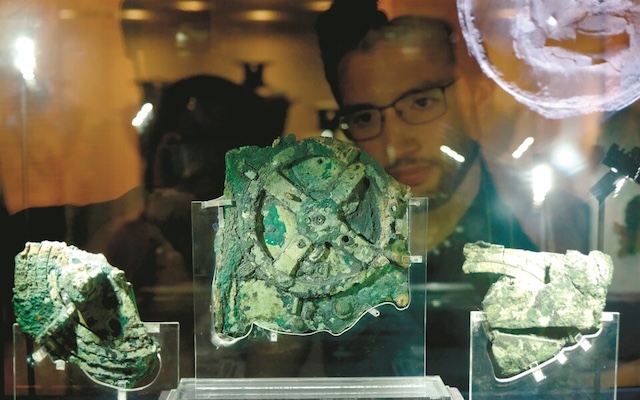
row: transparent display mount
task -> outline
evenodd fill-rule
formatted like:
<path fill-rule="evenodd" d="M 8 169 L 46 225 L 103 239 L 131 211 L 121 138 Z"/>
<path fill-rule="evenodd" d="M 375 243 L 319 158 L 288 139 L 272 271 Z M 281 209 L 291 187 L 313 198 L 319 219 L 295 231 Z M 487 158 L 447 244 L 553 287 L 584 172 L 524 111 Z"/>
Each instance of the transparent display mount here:
<path fill-rule="evenodd" d="M 158 367 L 134 388 L 120 389 L 97 381 L 76 364 L 52 359 L 42 347 L 38 347 L 29 336 L 22 331 L 17 323 L 13 327 L 13 395 L 13 399 L 67 398 L 117 399 L 122 400 L 129 398 L 160 398 L 176 388 L 179 382 L 179 324 L 175 322 L 144 322 L 145 329 L 158 344 L 160 350 L 158 357 L 160 361 Z"/>
<path fill-rule="evenodd" d="M 410 302 L 404 308 L 391 301 L 383 301 L 366 308 L 344 332 L 333 333 L 328 330 L 305 332 L 289 332 L 267 326 L 254 325 L 249 335 L 244 335 L 230 345 L 216 346 L 215 309 L 212 305 L 214 280 L 217 264 L 214 245 L 221 224 L 226 224 L 224 208 L 230 204 L 228 200 L 222 199 L 192 203 L 192 216 L 196 323 L 195 341 L 196 373 L 194 378 L 182 379 L 179 386 L 169 394 L 168 399 L 295 399 L 324 399 L 361 398 L 378 399 L 401 398 L 434 399 L 463 399 L 458 390 L 446 386 L 439 376 L 426 376 L 425 344 L 426 324 L 425 246 L 427 198 L 410 198 L 407 202 L 405 223 L 409 237 L 408 266 Z"/>
<path fill-rule="evenodd" d="M 507 378 L 497 378 L 491 356 L 490 344 L 484 325 L 486 321 L 485 313 L 478 311 L 471 313 L 471 351 L 469 400 L 486 400 L 514 398 L 521 399 L 578 399 L 611 400 L 616 398 L 617 352 L 619 321 L 619 312 L 603 312 L 601 320 L 601 327 L 596 333 L 578 336 L 574 345 L 564 347 L 553 357 L 515 376 Z"/>

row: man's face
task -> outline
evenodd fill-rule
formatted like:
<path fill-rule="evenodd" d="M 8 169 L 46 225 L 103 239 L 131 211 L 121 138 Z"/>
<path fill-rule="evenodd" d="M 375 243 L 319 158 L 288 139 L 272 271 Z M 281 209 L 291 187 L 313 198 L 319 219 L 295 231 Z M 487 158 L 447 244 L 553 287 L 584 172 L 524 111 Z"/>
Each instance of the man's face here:
<path fill-rule="evenodd" d="M 411 124 L 402 119 L 399 111 L 390 106 L 382 111 L 381 133 L 372 140 L 356 141 L 357 145 L 375 157 L 390 175 L 400 182 L 410 186 L 414 196 L 426 196 L 430 198 L 430 206 L 434 206 L 450 197 L 465 172 L 475 150 L 475 144 L 467 134 L 456 96 L 457 85 L 447 46 L 443 44 L 409 48 L 386 43 L 367 52 L 352 52 L 344 58 L 340 66 L 339 77 L 344 109 L 362 108 L 362 106 L 385 107 L 416 89 L 435 88 L 452 84 L 443 90 L 446 109 L 443 114 L 428 122 L 420 124 Z M 466 159 L 455 161 L 444 145 Z"/>

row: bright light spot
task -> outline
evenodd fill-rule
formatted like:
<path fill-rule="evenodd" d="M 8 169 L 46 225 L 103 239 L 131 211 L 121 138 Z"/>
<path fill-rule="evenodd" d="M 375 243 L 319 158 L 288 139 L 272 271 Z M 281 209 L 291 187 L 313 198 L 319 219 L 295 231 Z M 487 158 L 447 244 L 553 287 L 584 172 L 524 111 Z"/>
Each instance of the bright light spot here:
<path fill-rule="evenodd" d="M 619 172 L 616 168 L 612 167 L 610 170 L 614 173 L 618 173 Z"/>
<path fill-rule="evenodd" d="M 334 134 L 332 130 L 326 129 L 322 131 L 321 134 L 322 137 L 327 137 L 331 138 L 334 137 Z"/>
<path fill-rule="evenodd" d="M 553 16 L 549 16 L 549 17 L 546 21 L 546 23 L 550 26 L 554 27 L 557 26 L 557 21 Z"/>
<path fill-rule="evenodd" d="M 14 65 L 20 72 L 26 81 L 31 81 L 35 79 L 35 69 L 36 65 L 35 52 L 35 44 L 32 39 L 25 37 L 21 37 L 16 40 L 15 46 L 17 53 L 14 61 Z"/>
<path fill-rule="evenodd" d="M 182 48 L 186 46 L 189 40 L 189 36 L 185 33 L 181 31 L 178 31 L 175 35 L 176 46 L 180 48 Z"/>
<path fill-rule="evenodd" d="M 552 173 L 551 169 L 548 165 L 544 164 L 545 165 L 540 165 L 534 168 L 532 172 L 532 186 L 533 198 L 534 204 L 538 205 L 542 203 L 545 199 L 547 194 L 551 188 L 552 184 Z"/>
<path fill-rule="evenodd" d="M 566 144 L 557 145 L 553 152 L 552 159 L 553 164 L 559 168 L 565 171 L 575 171 L 577 167 L 581 166 L 582 161 L 581 160 L 582 158 L 576 150 L 576 149 L 573 145 L 564 143 Z"/>
<path fill-rule="evenodd" d="M 456 161 L 460 163 L 462 163 L 465 161 L 465 157 L 455 151 L 449 147 L 444 145 L 439 148 L 442 152 Z"/>
<path fill-rule="evenodd" d="M 515 159 L 519 159 L 530 147 L 534 142 L 535 141 L 533 137 L 527 137 L 519 147 L 512 153 L 512 157 Z"/>
<path fill-rule="evenodd" d="M 132 121 L 132 125 L 137 128 L 138 127 L 142 126 L 142 125 L 147 119 L 151 113 L 153 109 L 153 107 L 151 103 L 145 103 L 138 112 L 134 119 Z"/>
<path fill-rule="evenodd" d="M 615 183 L 614 197 L 616 197 L 620 192 L 626 181 L 626 178 L 622 177 L 623 178 L 618 179 Z"/>
<path fill-rule="evenodd" d="M 311 1 L 305 4 L 305 8 L 311 11 L 321 12 L 329 9 L 331 5 L 331 1 L 327 0 L 319 0 L 315 1 Z"/>
<path fill-rule="evenodd" d="M 277 21 L 285 19 L 283 13 L 270 10 L 251 10 L 253 11 L 248 11 L 241 14 L 243 19 L 251 21 L 262 22 L 268 22 Z"/>
<path fill-rule="evenodd" d="M 150 20 L 154 18 L 154 13 L 150 11 L 142 9 L 123 9 L 120 13 L 121 19 L 126 20 L 132 20 L 139 21 Z"/>
<path fill-rule="evenodd" d="M 175 8 L 182 11 L 191 12 L 197 12 L 209 10 L 210 6 L 209 2 L 205 1 L 189 0 L 185 0 L 183 1 L 179 1 L 175 3 Z"/>

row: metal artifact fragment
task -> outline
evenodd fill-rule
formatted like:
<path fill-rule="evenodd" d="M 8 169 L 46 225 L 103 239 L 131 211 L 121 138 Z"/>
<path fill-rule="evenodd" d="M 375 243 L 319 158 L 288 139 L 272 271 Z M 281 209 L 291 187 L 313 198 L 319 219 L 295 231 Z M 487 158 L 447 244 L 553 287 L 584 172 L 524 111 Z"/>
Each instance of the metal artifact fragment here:
<path fill-rule="evenodd" d="M 158 366 L 158 344 L 149 335 L 140 319 L 131 286 L 125 279 L 124 272 L 110 265 L 102 254 L 92 254 L 61 242 L 27 242 L 24 250 L 15 257 L 15 277 L 13 303 L 17 321 L 22 330 L 47 350 L 53 360 L 62 360 L 76 364 L 94 379 L 104 384 L 126 389 L 132 388 Z"/>
<path fill-rule="evenodd" d="M 213 285 L 214 345 L 230 345 L 249 334 L 252 324 L 272 331 L 294 334 L 304 334 L 322 331 L 339 334 L 352 327 L 364 313 L 384 303 L 391 303 L 401 310 L 409 306 L 408 271 L 409 266 L 407 209 L 410 198 L 410 188 L 393 180 L 373 158 L 349 143 L 324 137 L 313 137 L 300 142 L 291 135 L 275 141 L 272 147 L 260 148 L 252 146 L 235 149 L 226 154 L 225 196 L 232 204 L 224 207 L 224 217 L 215 240 L 216 267 Z"/>
<path fill-rule="evenodd" d="M 607 290 L 612 278 L 613 268 L 611 257 L 599 251 L 591 251 L 587 256 L 571 249 L 564 254 L 519 250 L 482 242 L 465 244 L 464 253 L 466 260 L 463 266 L 464 273 L 497 274 L 501 276 L 489 289 L 482 303 L 486 316 L 488 335 L 491 341 L 491 350 L 498 368 L 496 372 L 499 377 L 511 377 L 554 357 L 563 347 L 575 344 L 581 335 L 597 332 L 601 325 L 601 317 L 605 305 Z"/>

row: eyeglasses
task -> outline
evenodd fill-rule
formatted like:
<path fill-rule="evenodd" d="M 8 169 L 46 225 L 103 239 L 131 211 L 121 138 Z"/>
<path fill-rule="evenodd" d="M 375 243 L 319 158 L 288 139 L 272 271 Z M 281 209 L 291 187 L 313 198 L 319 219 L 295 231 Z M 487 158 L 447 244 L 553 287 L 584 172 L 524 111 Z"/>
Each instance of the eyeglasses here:
<path fill-rule="evenodd" d="M 455 80 L 439 87 L 422 88 L 409 91 L 386 106 L 378 107 L 372 107 L 368 105 L 356 106 L 350 109 L 348 107 L 340 111 L 339 125 L 347 137 L 355 141 L 368 141 L 381 135 L 384 121 L 383 111 L 389 108 L 394 108 L 398 116 L 405 122 L 412 125 L 420 125 L 431 121 L 443 115 L 447 109 L 444 91 L 455 82 Z"/>

